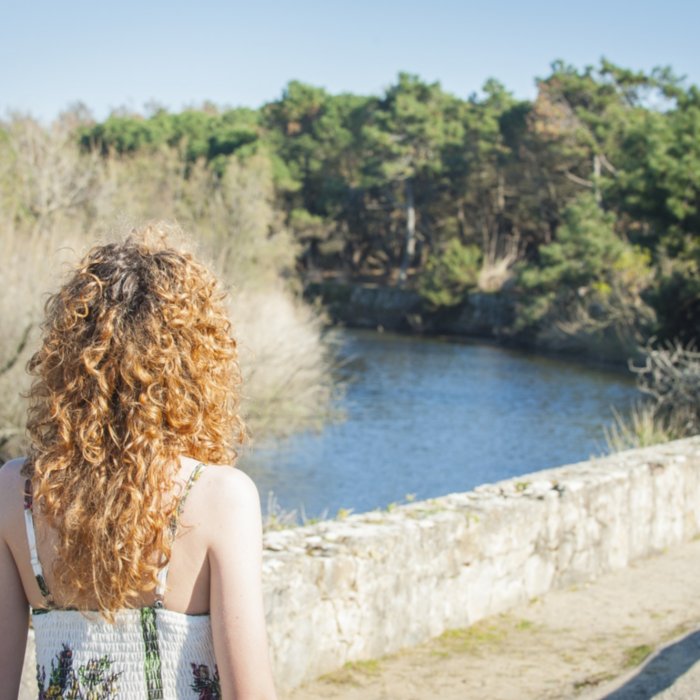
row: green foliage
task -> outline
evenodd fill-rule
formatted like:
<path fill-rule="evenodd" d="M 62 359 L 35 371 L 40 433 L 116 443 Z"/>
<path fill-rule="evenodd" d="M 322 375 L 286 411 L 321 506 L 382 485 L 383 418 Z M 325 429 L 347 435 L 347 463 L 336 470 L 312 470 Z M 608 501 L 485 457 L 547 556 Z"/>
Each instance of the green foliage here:
<path fill-rule="evenodd" d="M 524 286 L 531 289 L 556 290 L 563 286 L 569 289 L 575 289 L 596 282 L 603 281 L 610 267 L 619 261 L 623 253 L 625 245 L 614 232 L 615 216 L 602 210 L 591 196 L 583 195 L 567 207 L 564 213 L 564 222 L 558 230 L 556 240 L 539 248 L 540 265 L 536 267 L 525 268 L 521 278 Z"/>
<path fill-rule="evenodd" d="M 681 254 L 677 257 L 663 256 L 659 264 L 656 284 L 650 296 L 650 300 L 661 322 L 656 334 L 661 340 L 669 341 L 677 339 L 685 343 L 697 341 L 700 327 L 700 241 L 688 238 Z M 695 248 L 694 254 L 687 248 Z"/>
<path fill-rule="evenodd" d="M 592 195 L 585 194 L 580 196 L 565 209 L 556 240 L 539 248 L 539 261 L 537 265 L 522 265 L 519 282 L 526 295 L 521 309 L 520 322 L 523 326 L 547 322 L 551 324 L 562 323 L 577 324 L 583 333 L 603 329 L 611 325 L 621 326 L 630 323 L 634 326 L 641 316 L 649 314 L 641 296 L 651 281 L 650 259 L 648 254 L 619 237 L 615 230 L 616 222 L 614 214 L 603 210 Z"/>
<path fill-rule="evenodd" d="M 700 325 L 698 234 L 700 227 L 700 89 L 686 85 L 667 67 L 646 73 L 628 70 L 604 60 L 581 70 L 562 61 L 554 62 L 548 75 L 538 80 L 538 95 L 533 101 L 518 101 L 498 80 L 488 80 L 480 91 L 463 100 L 414 75 L 402 72 L 380 96 L 332 95 L 321 88 L 298 81 L 289 82 L 278 99 L 257 110 L 188 109 L 177 115 L 158 109 L 147 117 L 117 112 L 98 125 L 81 119 L 77 136 L 85 153 L 132 158 L 163 152 L 174 153 L 185 177 L 197 176 L 203 164 L 208 174 L 223 180 L 231 155 L 243 160 L 262 153 L 270 160 L 275 200 L 299 245 L 299 267 L 363 275 L 381 273 L 387 281 L 408 270 L 436 305 L 453 305 L 473 282 L 461 274 L 471 266 L 450 259 L 452 238 L 480 250 L 482 271 L 494 273 L 478 283 L 493 292 L 509 281 L 514 262 L 519 260 L 521 301 L 517 329 L 531 330 L 539 323 L 568 324 L 567 334 L 628 325 L 631 334 L 655 333 L 663 338 L 697 338 Z M 51 204 L 45 201 L 15 213 L 27 217 Z M 655 327 L 645 303 L 651 305 L 658 319 Z M 0 145 L 6 163 L 14 157 Z M 0 166 L 0 180 L 9 168 Z"/>
<path fill-rule="evenodd" d="M 438 83 L 426 84 L 415 75 L 400 73 L 396 84 L 389 88 L 374 114 L 363 129 L 363 139 L 370 156 L 364 169 L 366 181 L 381 184 L 403 180 L 414 177 L 422 170 L 440 171 L 441 165 L 440 151 L 451 135 L 450 112 L 455 99 L 443 91 Z"/>
<path fill-rule="evenodd" d="M 451 239 L 448 243 L 444 251 L 429 258 L 418 282 L 418 292 L 434 306 L 450 306 L 460 303 L 468 290 L 476 286 L 481 262 L 481 251 L 476 245 L 464 245 L 456 239 Z"/>
<path fill-rule="evenodd" d="M 98 149 L 104 156 L 112 152 L 121 155 L 126 155 L 149 149 L 167 146 L 181 151 L 187 164 L 202 159 L 215 162 L 223 156 L 227 156 L 258 139 L 258 118 L 255 111 L 247 109 L 227 110 L 221 114 L 195 110 L 186 110 L 179 114 L 170 114 L 162 109 L 149 118 L 144 118 L 139 115 L 126 115 L 113 114 L 103 123 L 81 128 L 78 135 L 79 141 L 84 150 Z"/>

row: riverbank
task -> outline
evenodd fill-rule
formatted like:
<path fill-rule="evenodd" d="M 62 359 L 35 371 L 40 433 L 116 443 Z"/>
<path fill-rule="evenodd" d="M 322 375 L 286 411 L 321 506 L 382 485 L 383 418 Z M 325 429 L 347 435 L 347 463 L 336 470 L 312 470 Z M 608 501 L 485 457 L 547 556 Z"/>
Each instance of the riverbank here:
<path fill-rule="evenodd" d="M 586 699 L 694 698 L 700 683 L 700 646 L 696 641 L 700 620 L 700 598 L 697 594 L 697 582 L 700 575 L 700 539 L 675 546 L 665 553 L 632 563 L 628 568 L 602 576 L 594 582 L 557 590 L 499 616 L 488 618 L 469 628 L 450 631 L 426 643 L 374 661 L 354 663 L 281 697 L 285 700 L 408 700 L 434 696 L 446 700 L 481 698 L 496 700 Z M 642 665 L 651 653 L 671 640 L 675 641 L 643 669 Z M 689 687 L 695 694 L 682 694 Z"/>
<path fill-rule="evenodd" d="M 455 307 L 434 309 L 414 290 L 409 287 L 402 288 L 367 279 L 353 280 L 331 278 L 306 282 L 304 292 L 306 300 L 322 304 L 333 324 L 347 327 L 384 330 L 407 334 L 476 339 L 545 356 L 562 357 L 586 364 L 627 371 L 627 361 L 636 353 L 636 347 L 631 343 L 616 336 L 610 329 L 595 334 L 579 335 L 567 334 L 554 328 L 544 328 L 536 332 L 522 332 L 515 329 L 518 296 L 509 290 L 489 293 L 478 291 L 469 292 L 462 303 Z"/>

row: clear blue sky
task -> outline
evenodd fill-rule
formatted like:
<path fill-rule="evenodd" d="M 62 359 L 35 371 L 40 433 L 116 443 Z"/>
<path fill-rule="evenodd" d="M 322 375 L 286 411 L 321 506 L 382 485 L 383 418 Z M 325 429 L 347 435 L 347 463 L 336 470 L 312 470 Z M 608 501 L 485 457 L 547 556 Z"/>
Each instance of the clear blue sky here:
<path fill-rule="evenodd" d="M 210 100 L 220 105 L 256 107 L 279 96 L 288 80 L 297 79 L 338 92 L 378 94 L 393 81 L 400 70 L 409 71 L 464 97 L 478 90 L 488 77 L 496 77 L 519 97 L 534 97 L 534 77 L 547 75 L 551 61 L 560 58 L 579 67 L 598 63 L 601 55 L 624 67 L 647 70 L 657 65 L 670 65 L 692 83 L 700 83 L 700 3 L 696 0 L 589 0 L 585 2 L 522 0 L 481 1 L 459 0 L 345 0 L 263 0 L 137 1 L 3 0 L 0 4 L 0 116 L 11 110 L 29 112 L 45 121 L 80 99 L 101 119 L 120 105 L 140 112 L 151 99 L 173 110 Z"/>

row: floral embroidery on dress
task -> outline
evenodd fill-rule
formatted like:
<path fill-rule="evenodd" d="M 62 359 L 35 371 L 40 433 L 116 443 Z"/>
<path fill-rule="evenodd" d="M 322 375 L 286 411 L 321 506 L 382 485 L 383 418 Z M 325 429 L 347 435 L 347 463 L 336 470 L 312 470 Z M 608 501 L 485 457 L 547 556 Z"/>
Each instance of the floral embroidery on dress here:
<path fill-rule="evenodd" d="M 37 664 L 37 680 L 39 688 L 39 700 L 52 700 L 56 698 L 63 698 L 71 700 L 109 700 L 118 696 L 118 679 L 122 672 L 111 672 L 112 662 L 107 655 L 90 660 L 84 665 L 78 666 L 77 673 L 73 666 L 73 653 L 69 645 L 63 643 L 62 650 L 51 663 L 51 670 L 46 687 L 46 671 L 44 667 Z"/>
<path fill-rule="evenodd" d="M 194 679 L 190 687 L 196 692 L 199 693 L 198 700 L 220 700 L 221 696 L 220 681 L 218 666 L 214 665 L 214 674 L 210 678 L 210 670 L 208 665 L 191 663 L 193 677 Z"/>

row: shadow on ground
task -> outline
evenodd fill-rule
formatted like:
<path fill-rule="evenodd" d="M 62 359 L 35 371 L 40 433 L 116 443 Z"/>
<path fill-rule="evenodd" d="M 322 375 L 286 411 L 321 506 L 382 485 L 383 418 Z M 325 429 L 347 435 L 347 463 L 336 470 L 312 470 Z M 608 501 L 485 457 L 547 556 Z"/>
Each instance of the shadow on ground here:
<path fill-rule="evenodd" d="M 602 700 L 645 700 L 653 698 L 671 686 L 693 666 L 696 662 L 700 661 L 700 629 L 665 647 L 656 654 L 641 668 L 637 674 L 626 682 L 619 688 L 603 697 Z M 698 674 L 700 682 L 700 669 Z"/>

